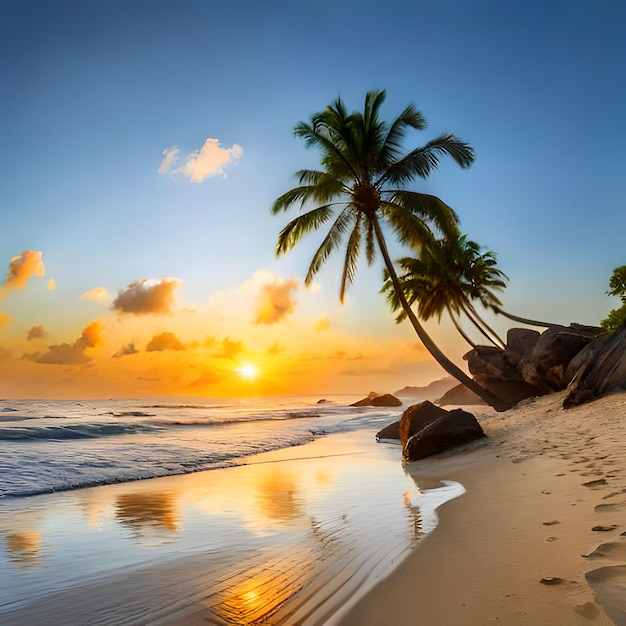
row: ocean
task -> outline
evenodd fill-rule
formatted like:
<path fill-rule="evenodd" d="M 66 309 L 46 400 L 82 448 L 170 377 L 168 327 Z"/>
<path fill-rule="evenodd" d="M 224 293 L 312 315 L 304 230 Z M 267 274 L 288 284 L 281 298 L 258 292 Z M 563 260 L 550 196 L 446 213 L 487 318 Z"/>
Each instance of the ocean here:
<path fill-rule="evenodd" d="M 0 400 L 0 500 L 150 478 L 190 473 L 238 465 L 249 455 L 300 445 L 326 434 L 380 428 L 399 418 L 402 408 L 350 407 L 358 396 L 331 396 L 327 398 L 301 396 L 233 400 L 188 398 L 74 401 L 28 400 Z"/>

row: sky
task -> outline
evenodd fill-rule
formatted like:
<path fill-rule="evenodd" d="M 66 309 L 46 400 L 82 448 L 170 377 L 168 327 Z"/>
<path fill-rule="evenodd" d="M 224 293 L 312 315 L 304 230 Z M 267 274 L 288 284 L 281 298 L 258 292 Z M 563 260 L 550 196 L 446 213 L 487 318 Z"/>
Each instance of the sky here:
<path fill-rule="evenodd" d="M 298 211 L 273 217 L 268 210 L 273 200 L 296 184 L 295 171 L 319 166 L 319 155 L 293 136 L 293 127 L 341 97 L 349 110 L 361 109 L 367 90 L 386 89 L 382 115 L 391 120 L 411 102 L 424 114 L 429 127 L 406 134 L 407 151 L 449 130 L 474 147 L 478 158 L 468 170 L 444 158 L 438 171 L 411 188 L 439 196 L 459 214 L 463 233 L 497 254 L 499 266 L 510 278 L 501 300 L 510 313 L 562 323 L 598 324 L 619 301 L 606 295 L 612 269 L 626 263 L 625 250 L 626 4 L 621 0 L 452 0 L 320 1 L 315 3 L 230 1 L 0 0 L 0 212 L 0 398 L 72 398 L 191 396 L 214 397 L 391 392 L 407 385 L 422 385 L 444 376 L 407 324 L 397 325 L 380 292 L 383 265 L 362 263 L 344 304 L 338 302 L 341 256 L 331 257 L 309 288 L 302 282 L 319 238 L 301 242 L 290 254 L 275 258 L 276 234 Z M 458 365 L 468 348 L 446 319 L 427 323 L 428 332 Z M 396 244 L 390 247 L 395 259 L 410 252 Z M 503 334 L 511 323 L 489 317 Z"/>

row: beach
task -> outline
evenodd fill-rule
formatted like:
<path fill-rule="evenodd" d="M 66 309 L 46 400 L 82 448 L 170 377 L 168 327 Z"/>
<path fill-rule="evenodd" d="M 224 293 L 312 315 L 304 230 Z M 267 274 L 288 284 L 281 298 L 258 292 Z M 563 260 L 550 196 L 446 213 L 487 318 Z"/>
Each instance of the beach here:
<path fill-rule="evenodd" d="M 488 437 L 462 453 L 410 463 L 409 471 L 416 477 L 459 480 L 466 488 L 466 494 L 442 506 L 439 525 L 396 569 L 341 620 L 341 624 L 486 624 L 529 625 L 626 624 L 626 451 L 623 428 L 626 417 L 626 394 L 620 393 L 565 411 L 561 407 L 562 393 L 524 402 L 501 415 L 473 407 Z"/>
<path fill-rule="evenodd" d="M 403 466 L 399 445 L 375 442 L 373 427 L 318 435 L 305 444 L 249 456 L 238 466 L 34 496 L 1 503 L 0 532 L 4 547 L 1 563 L 0 622 L 4 624 L 338 624 L 351 625 L 582 624 L 625 624 L 626 571 L 626 458 L 621 427 L 626 416 L 626 392 L 566 411 L 560 408 L 562 393 L 527 401 L 502 414 L 485 407 L 470 407 L 489 436 L 450 452 Z"/>

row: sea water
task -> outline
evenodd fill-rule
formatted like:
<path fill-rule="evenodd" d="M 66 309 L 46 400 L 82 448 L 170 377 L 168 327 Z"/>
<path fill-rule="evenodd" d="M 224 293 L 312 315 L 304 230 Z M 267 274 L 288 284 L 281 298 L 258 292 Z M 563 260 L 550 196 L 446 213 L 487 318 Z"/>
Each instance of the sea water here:
<path fill-rule="evenodd" d="M 358 397 L 334 396 L 321 400 L 315 397 L 290 397 L 228 400 L 220 399 L 125 399 L 82 401 L 22 400 L 0 400 L 0 500 L 149 478 L 189 473 L 236 465 L 252 454 L 300 445 L 325 434 L 383 427 L 400 417 L 402 407 L 349 407 Z"/>

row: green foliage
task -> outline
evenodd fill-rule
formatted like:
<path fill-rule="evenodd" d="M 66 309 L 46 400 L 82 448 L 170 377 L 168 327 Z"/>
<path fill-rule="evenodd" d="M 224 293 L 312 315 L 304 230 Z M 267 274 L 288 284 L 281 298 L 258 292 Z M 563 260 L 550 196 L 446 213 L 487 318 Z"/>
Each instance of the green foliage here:
<path fill-rule="evenodd" d="M 611 332 L 615 330 L 620 326 L 626 322 L 626 265 L 614 269 L 609 282 L 610 291 L 606 291 L 607 295 L 618 296 L 622 303 L 621 307 L 610 311 L 606 319 L 602 320 L 600 324 L 603 328 Z"/>
<path fill-rule="evenodd" d="M 614 269 L 611 277 L 609 283 L 611 290 L 607 292 L 608 295 L 619 296 L 623 304 L 626 304 L 626 265 Z"/>
<path fill-rule="evenodd" d="M 475 156 L 472 148 L 450 133 L 445 133 L 421 147 L 405 153 L 401 149 L 407 130 L 422 130 L 426 124 L 422 114 L 411 104 L 399 116 L 389 123 L 379 118 L 380 108 L 385 99 L 385 91 L 371 91 L 366 95 L 363 112 L 357 111 L 349 113 L 340 98 L 322 112 L 312 115 L 310 122 L 299 122 L 294 129 L 294 135 L 303 140 L 305 145 L 319 149 L 322 169 L 297 171 L 299 185 L 277 198 L 269 209 L 274 215 L 288 210 L 295 205 L 300 207 L 301 213 L 284 227 L 278 238 L 275 254 L 280 255 L 290 250 L 306 235 L 325 227 L 326 232 L 310 264 L 305 281 L 309 284 L 331 253 L 344 249 L 340 296 L 342 300 L 347 287 L 354 279 L 358 260 L 362 252 L 369 264 L 374 262 L 377 251 L 382 251 L 380 223 L 384 223 L 400 242 L 419 247 L 434 237 L 435 233 L 448 234 L 457 228 L 458 219 L 454 211 L 437 197 L 407 189 L 407 185 L 420 178 L 425 178 L 437 167 L 442 156 L 449 156 L 464 169 L 471 164 Z"/>
<path fill-rule="evenodd" d="M 601 321 L 601 327 L 605 329 L 610 332 L 617 330 L 622 324 L 626 323 L 626 303 L 621 307 L 610 311 L 607 318 Z"/>

